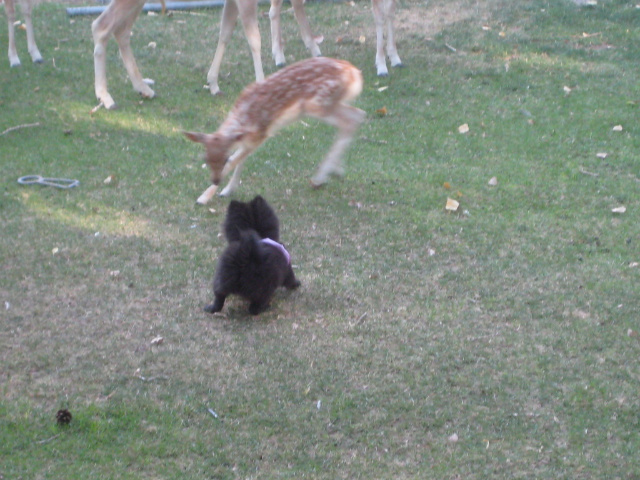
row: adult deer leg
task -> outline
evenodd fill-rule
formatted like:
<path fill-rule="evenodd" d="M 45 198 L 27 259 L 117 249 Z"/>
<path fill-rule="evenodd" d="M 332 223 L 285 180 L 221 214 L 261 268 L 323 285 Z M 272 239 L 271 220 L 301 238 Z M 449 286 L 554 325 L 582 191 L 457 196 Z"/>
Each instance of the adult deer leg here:
<path fill-rule="evenodd" d="M 256 82 L 264 79 L 260 53 L 261 43 L 257 17 L 257 2 L 250 0 L 237 0 L 242 3 L 239 3 L 235 0 L 226 0 L 223 9 L 219 38 L 218 43 L 212 64 L 207 75 L 207 80 L 211 94 L 215 95 L 221 93 L 218 83 L 219 72 L 222 60 L 228 43 L 231 37 L 239 15 L 251 50 L 256 78 Z"/>
<path fill-rule="evenodd" d="M 304 7 L 304 0 L 292 0 L 291 2 L 293 6 L 295 17 L 299 26 L 301 36 L 306 47 L 313 57 L 321 56 L 321 52 L 316 41 L 316 40 L 312 34 L 310 25 L 308 21 Z"/>
<path fill-rule="evenodd" d="M 256 81 L 260 81 L 264 80 L 264 76 L 261 58 L 261 40 L 258 23 L 257 14 L 257 1 L 246 1 L 240 0 L 239 9 L 240 18 L 243 25 L 244 31 L 251 51 L 256 79 Z"/>
<path fill-rule="evenodd" d="M 273 58 L 277 67 L 282 67 L 287 64 L 284 54 L 281 27 L 281 9 L 283 0 L 271 0 L 271 6 L 269 12 L 271 30 L 272 52 Z"/>
<path fill-rule="evenodd" d="M 130 35 L 132 26 L 141 11 L 145 0 L 136 0 L 129 2 L 114 0 L 107 8 L 92 24 L 92 32 L 95 46 L 94 51 L 95 93 L 97 98 L 108 109 L 115 108 L 116 104 L 108 91 L 106 71 L 106 52 L 107 44 L 112 34 L 116 37 L 124 63 L 134 87 L 138 91 L 144 96 L 151 97 L 155 94 L 143 81 L 135 63 L 130 47 Z"/>
<path fill-rule="evenodd" d="M 31 0 L 28 0 L 22 3 L 23 17 L 24 15 L 26 30 L 28 51 L 34 63 L 42 63 L 43 59 L 36 44 L 31 12 L 32 12 L 32 4 Z"/>
<path fill-rule="evenodd" d="M 5 0 L 5 8 L 7 17 L 8 27 L 8 55 L 11 67 L 15 67 L 21 65 L 21 63 L 17 51 L 15 43 L 15 29 L 14 25 L 15 21 L 15 9 L 14 0 Z"/>
<path fill-rule="evenodd" d="M 395 44 L 394 29 L 395 5 L 395 0 L 372 0 L 372 7 L 376 29 L 376 58 L 375 62 L 378 76 L 387 76 L 388 74 L 384 50 L 384 35 L 385 27 L 387 30 L 387 53 L 393 67 L 398 67 L 402 66 L 401 58 L 399 58 Z"/>
<path fill-rule="evenodd" d="M 395 12 L 396 4 L 395 0 L 383 0 L 386 9 L 387 37 L 386 51 L 392 67 L 402 67 L 403 65 L 396 48 L 395 37 Z"/>
<path fill-rule="evenodd" d="M 155 93 L 144 80 L 137 66 L 130 44 L 132 28 L 144 5 L 141 2 L 135 12 L 127 16 L 124 22 L 115 29 L 114 36 L 119 47 L 120 54 L 134 90 L 145 98 L 153 98 Z"/>
<path fill-rule="evenodd" d="M 283 0 L 272 0 L 269 14 L 271 25 L 272 53 L 276 66 L 281 67 L 286 64 L 281 28 L 281 9 Z M 315 39 L 312 34 L 310 25 L 308 21 L 304 7 L 304 0 L 292 0 L 295 17 L 299 26 L 300 34 L 306 47 L 313 57 L 321 56 L 321 52 Z"/>

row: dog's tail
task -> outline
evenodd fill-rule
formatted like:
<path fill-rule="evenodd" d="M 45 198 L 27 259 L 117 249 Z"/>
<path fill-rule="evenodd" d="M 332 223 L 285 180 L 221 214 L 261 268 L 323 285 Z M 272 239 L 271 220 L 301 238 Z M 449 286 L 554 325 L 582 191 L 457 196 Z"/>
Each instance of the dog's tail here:
<path fill-rule="evenodd" d="M 231 201 L 229 205 L 223 229 L 228 242 L 240 240 L 241 232 L 248 230 L 255 230 L 260 238 L 271 238 L 272 240 L 279 241 L 279 221 L 274 211 L 264 198 L 258 195 L 251 201 L 247 203 L 236 201 Z"/>

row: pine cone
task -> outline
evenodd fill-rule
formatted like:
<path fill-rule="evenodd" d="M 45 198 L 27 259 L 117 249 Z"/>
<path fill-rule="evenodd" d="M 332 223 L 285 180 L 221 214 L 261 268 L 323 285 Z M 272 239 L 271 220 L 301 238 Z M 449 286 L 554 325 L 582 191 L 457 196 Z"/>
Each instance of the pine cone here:
<path fill-rule="evenodd" d="M 66 409 L 62 409 L 57 412 L 56 416 L 57 422 L 60 425 L 67 425 L 71 422 L 72 418 L 72 417 L 71 413 L 67 410 Z"/>

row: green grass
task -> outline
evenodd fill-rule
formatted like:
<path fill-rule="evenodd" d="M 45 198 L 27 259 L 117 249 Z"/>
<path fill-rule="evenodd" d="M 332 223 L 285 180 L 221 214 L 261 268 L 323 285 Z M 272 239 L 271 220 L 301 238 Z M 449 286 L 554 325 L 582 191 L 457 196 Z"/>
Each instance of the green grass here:
<path fill-rule="evenodd" d="M 109 46 L 109 87 L 120 109 L 94 112 L 91 17 L 68 17 L 62 5 L 41 4 L 33 14 L 44 65 L 30 64 L 22 30 L 17 33 L 23 67 L 11 69 L 0 61 L 0 132 L 18 125 L 40 123 L 0 135 L 0 478 L 238 478 L 637 479 L 640 468 L 639 332 L 640 228 L 639 207 L 640 11 L 633 2 L 603 0 L 594 8 L 580 8 L 567 1 L 435 1 L 398 4 L 398 48 L 406 67 L 381 80 L 375 76 L 373 24 L 369 2 L 306 4 L 313 30 L 324 35 L 323 54 L 348 59 L 364 72 L 365 88 L 356 105 L 369 114 L 346 158 L 347 175 L 314 192 L 307 182 L 332 142 L 333 130 L 312 120 L 284 129 L 250 158 L 235 198 L 246 200 L 259 192 L 277 209 L 302 289 L 278 292 L 269 311 L 252 319 L 243 300 L 230 298 L 222 316 L 208 316 L 201 308 L 212 299 L 211 281 L 224 241 L 218 236 L 228 200 L 217 198 L 205 208 L 193 204 L 208 182 L 200 147 L 183 138 L 181 130 L 214 131 L 253 72 L 247 45 L 238 27 L 224 59 L 220 85 L 226 95 L 213 98 L 202 88 L 217 40 L 219 9 L 139 18 L 131 41 L 143 76 L 156 79 L 156 100 L 142 100 L 132 91 L 113 42 Z M 30 174 L 77 178 L 81 186 L 67 191 L 17 184 L 17 177 Z M 283 20 L 289 62 L 307 57 L 291 13 Z M 265 74 L 276 70 L 269 58 L 268 18 L 261 17 Z M 74 414 L 69 427 L 56 426 L 55 414 L 64 407 Z M 460 212 L 445 212 L 447 196 L 460 200 Z"/>

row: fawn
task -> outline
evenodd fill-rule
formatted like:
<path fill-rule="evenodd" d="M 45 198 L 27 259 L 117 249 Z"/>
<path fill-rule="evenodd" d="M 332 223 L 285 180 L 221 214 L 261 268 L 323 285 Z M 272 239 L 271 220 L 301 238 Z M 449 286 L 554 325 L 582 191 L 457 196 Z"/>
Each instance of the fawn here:
<path fill-rule="evenodd" d="M 26 29 L 28 51 L 34 63 L 42 63 L 43 59 L 36 44 L 31 15 L 32 7 L 32 0 L 25 0 L 21 2 L 22 11 L 25 21 L 24 25 Z M 15 67 L 21 64 L 16 48 L 14 27 L 15 19 L 15 4 L 14 0 L 5 0 L 5 7 L 8 23 L 8 54 L 11 67 Z"/>
<path fill-rule="evenodd" d="M 325 57 L 315 57 L 295 63 L 277 72 L 260 82 L 253 83 L 244 89 L 227 117 L 214 134 L 184 132 L 190 140 L 204 144 L 206 151 L 206 162 L 211 170 L 211 185 L 196 201 L 200 204 L 205 204 L 213 197 L 220 183 L 231 170 L 235 169 L 231 179 L 219 195 L 227 196 L 237 188 L 243 163 L 248 156 L 279 129 L 305 116 L 316 118 L 336 127 L 338 131 L 337 138 L 311 181 L 313 187 L 318 187 L 326 182 L 331 174 L 344 174 L 341 157 L 365 117 L 365 112 L 348 104 L 361 94 L 363 85 L 362 72 L 348 62 Z M 233 154 L 229 155 L 233 148 L 237 148 Z"/>

